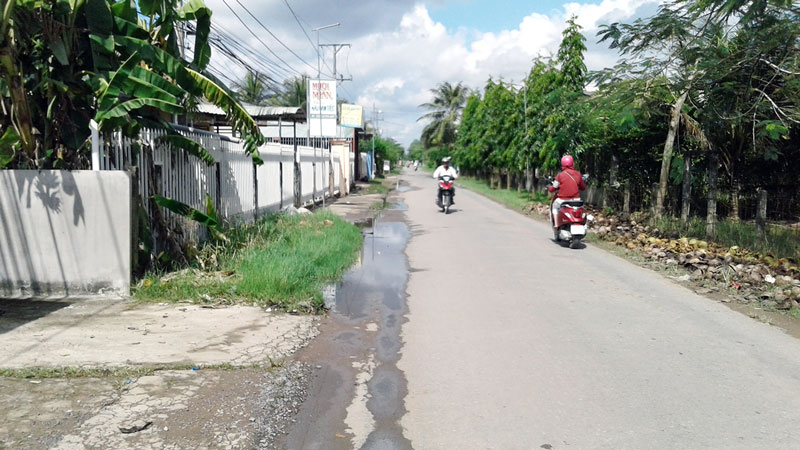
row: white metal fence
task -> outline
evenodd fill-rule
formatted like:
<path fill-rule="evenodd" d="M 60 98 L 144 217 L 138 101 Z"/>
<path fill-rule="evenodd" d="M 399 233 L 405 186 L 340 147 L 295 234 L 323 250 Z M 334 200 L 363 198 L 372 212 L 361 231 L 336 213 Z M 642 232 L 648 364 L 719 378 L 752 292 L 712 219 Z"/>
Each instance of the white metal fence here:
<path fill-rule="evenodd" d="M 166 133 L 161 130 L 142 129 L 139 142 L 124 137 L 118 132 L 103 137 L 100 170 L 130 170 L 136 174 L 137 187 L 148 216 L 152 218 L 152 211 L 146 199 L 156 194 L 174 199 L 204 212 L 206 195 L 210 197 L 219 215 L 230 222 L 251 221 L 261 215 L 279 210 L 294 203 L 295 193 L 294 146 L 269 142 L 258 150 L 265 164 L 256 167 L 241 141 L 217 134 L 188 128 L 180 130 L 181 134 L 201 144 L 213 156 L 215 163 L 209 165 L 192 155 L 157 140 Z M 329 196 L 329 157 L 333 160 L 334 194 L 339 194 L 340 166 L 340 155 L 327 149 L 297 146 L 301 176 L 300 195 L 302 204 L 308 204 Z M 205 237 L 205 231 L 196 223 L 166 211 L 165 215 L 168 225 L 173 228 L 180 239 L 198 241 Z M 152 149 L 153 167 L 149 169 L 145 155 L 138 142 Z M 351 151 L 351 172 L 354 158 Z"/>

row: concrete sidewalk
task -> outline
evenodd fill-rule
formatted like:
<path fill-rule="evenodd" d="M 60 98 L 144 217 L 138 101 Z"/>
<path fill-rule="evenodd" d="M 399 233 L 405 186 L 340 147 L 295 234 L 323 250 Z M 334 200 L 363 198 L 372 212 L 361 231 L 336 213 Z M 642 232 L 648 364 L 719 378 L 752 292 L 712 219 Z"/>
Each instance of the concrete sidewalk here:
<path fill-rule="evenodd" d="M 389 191 L 385 193 L 367 194 L 362 193 L 368 190 L 369 184 L 368 183 L 356 183 L 356 189 L 348 196 L 339 198 L 327 204 L 325 208 L 343 219 L 355 224 L 368 224 L 384 207 L 388 197 L 393 194 L 393 188 L 389 188 Z M 395 186 L 400 176 L 395 175 L 390 175 L 380 181 L 386 186 Z"/>
<path fill-rule="evenodd" d="M 140 304 L 124 299 L 88 298 L 69 300 L 0 300 L 0 370 L 13 377 L 0 377 L 0 448 L 65 449 L 269 448 L 272 439 L 289 423 L 296 405 L 304 398 L 309 366 L 291 361 L 291 355 L 316 335 L 318 318 L 269 312 L 259 307 L 231 306 L 209 308 L 186 304 Z M 140 377 L 143 368 L 154 366 L 162 369 Z M 145 424 L 146 428 L 129 434 L 122 430 Z M 233 371 L 230 367 L 253 367 Z M 83 369 L 101 369 L 89 373 Z"/>
<path fill-rule="evenodd" d="M 228 306 L 208 308 L 197 305 L 139 304 L 125 299 L 85 298 L 74 300 L 47 301 L 39 300 L 0 300 L 0 369 L 40 367 L 112 367 L 136 365 L 211 365 L 220 364 L 247 365 L 269 363 L 289 356 L 316 334 L 315 319 L 310 316 L 297 316 L 267 312 L 263 308 L 247 306 Z"/>

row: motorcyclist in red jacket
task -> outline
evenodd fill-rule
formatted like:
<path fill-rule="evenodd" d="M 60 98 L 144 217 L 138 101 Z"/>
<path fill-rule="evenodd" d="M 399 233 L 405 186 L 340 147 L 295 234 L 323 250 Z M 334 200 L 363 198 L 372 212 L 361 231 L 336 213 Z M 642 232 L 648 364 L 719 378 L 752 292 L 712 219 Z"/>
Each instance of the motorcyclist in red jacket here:
<path fill-rule="evenodd" d="M 566 155 L 561 158 L 561 166 L 562 170 L 556 177 L 552 185 L 548 187 L 548 191 L 552 193 L 555 192 L 556 197 L 553 203 L 550 220 L 553 225 L 553 220 L 563 202 L 573 200 L 580 200 L 580 192 L 586 189 L 585 181 L 581 173 L 573 168 L 574 162 L 572 156 Z"/>

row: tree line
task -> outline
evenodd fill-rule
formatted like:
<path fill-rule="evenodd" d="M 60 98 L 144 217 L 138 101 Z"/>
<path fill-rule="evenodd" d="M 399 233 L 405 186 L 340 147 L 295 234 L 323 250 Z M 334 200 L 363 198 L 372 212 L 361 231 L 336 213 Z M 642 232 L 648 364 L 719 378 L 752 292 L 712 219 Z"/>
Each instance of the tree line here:
<path fill-rule="evenodd" d="M 656 15 L 626 24 L 615 23 L 602 27 L 597 38 L 619 52 L 619 64 L 590 74 L 584 64 L 585 38 L 574 17 L 568 20 L 559 49 L 553 58 L 536 58 L 526 78 L 518 85 L 491 77 L 481 91 L 470 91 L 461 84 L 441 83 L 433 92 L 433 101 L 422 106 L 431 111 L 420 119 L 429 121 L 420 138 L 429 157 L 450 154 L 463 171 L 487 178 L 494 186 L 502 183 L 532 189 L 543 175 L 556 172 L 561 155 L 575 155 L 580 170 L 591 174 L 594 186 L 604 188 L 604 202 L 622 209 L 649 207 L 655 216 L 681 215 L 685 222 L 691 214 L 706 216 L 708 233 L 713 233 L 718 213 L 734 220 L 749 218 L 742 203 L 754 201 L 756 189 L 767 189 L 772 199 L 770 211 L 775 218 L 793 219 L 800 209 L 800 194 L 795 176 L 800 170 L 800 7 L 790 0 L 676 0 L 661 5 Z"/>

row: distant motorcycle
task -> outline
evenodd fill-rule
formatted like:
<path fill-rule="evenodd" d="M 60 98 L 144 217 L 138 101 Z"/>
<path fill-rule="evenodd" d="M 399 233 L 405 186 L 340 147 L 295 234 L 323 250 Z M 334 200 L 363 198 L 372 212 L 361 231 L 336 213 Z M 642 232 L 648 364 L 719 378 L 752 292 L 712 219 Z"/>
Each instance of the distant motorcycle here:
<path fill-rule="evenodd" d="M 445 212 L 445 214 L 449 214 L 450 208 L 452 204 L 452 200 L 454 192 L 454 184 L 455 180 L 452 176 L 448 175 L 444 175 L 439 177 L 439 190 L 441 193 L 441 201 L 437 201 L 439 207 L 441 212 Z"/>

